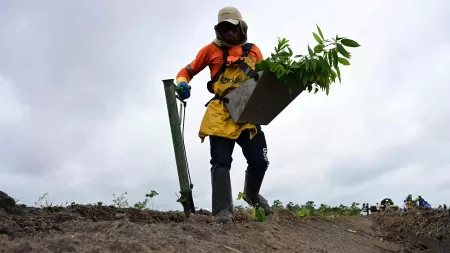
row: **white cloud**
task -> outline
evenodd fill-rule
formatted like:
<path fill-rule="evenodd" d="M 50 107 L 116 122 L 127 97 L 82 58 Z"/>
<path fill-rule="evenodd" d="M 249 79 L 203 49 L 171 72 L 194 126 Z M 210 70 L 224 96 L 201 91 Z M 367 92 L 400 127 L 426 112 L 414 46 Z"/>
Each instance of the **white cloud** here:
<path fill-rule="evenodd" d="M 5 78 L 0 74 L 0 127 L 5 126 L 13 126 L 18 123 L 26 117 L 29 112 L 29 107 L 25 104 L 19 101 L 19 99 L 15 93 L 14 87 L 12 81 Z"/>

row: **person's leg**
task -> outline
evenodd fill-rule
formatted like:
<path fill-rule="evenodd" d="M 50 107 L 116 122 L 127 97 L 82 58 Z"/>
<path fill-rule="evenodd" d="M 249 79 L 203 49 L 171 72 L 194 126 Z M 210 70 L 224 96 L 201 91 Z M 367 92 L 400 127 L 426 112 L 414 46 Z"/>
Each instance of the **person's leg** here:
<path fill-rule="evenodd" d="M 210 151 L 211 157 L 210 164 L 212 165 L 211 170 L 212 200 L 212 214 L 216 222 L 221 223 L 233 222 L 233 202 L 231 185 L 230 174 L 230 170 L 232 162 L 232 155 L 235 143 L 235 140 L 214 136 L 209 136 L 210 142 Z"/>
<path fill-rule="evenodd" d="M 243 154 L 247 161 L 248 165 L 245 176 L 244 193 L 246 196 L 246 202 L 255 207 L 262 206 L 264 209 L 267 216 L 271 213 L 270 206 L 267 200 L 259 194 L 260 189 L 269 163 L 267 155 L 267 145 L 264 133 L 258 125 L 258 132 L 251 141 L 250 136 L 248 131 L 243 132 L 236 142 L 241 146 Z"/>

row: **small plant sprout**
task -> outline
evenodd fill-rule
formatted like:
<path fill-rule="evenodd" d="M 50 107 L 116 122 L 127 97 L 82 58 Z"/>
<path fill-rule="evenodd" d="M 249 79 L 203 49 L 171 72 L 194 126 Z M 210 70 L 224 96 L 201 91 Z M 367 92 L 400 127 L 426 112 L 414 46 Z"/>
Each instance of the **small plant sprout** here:
<path fill-rule="evenodd" d="M 145 197 L 144 201 L 135 203 L 134 206 L 134 208 L 141 210 L 148 209 L 146 208 L 149 201 L 152 201 L 155 196 L 159 195 L 159 193 L 153 190 L 151 190 L 151 192 L 146 194 Z M 153 203 L 152 205 L 152 210 L 153 208 Z"/>
<path fill-rule="evenodd" d="M 251 212 L 253 217 L 257 219 L 260 222 L 265 222 L 266 220 L 266 218 L 264 210 L 262 207 L 258 207 L 256 210 L 252 205 L 249 205 L 250 207 Z M 244 193 L 240 192 L 239 192 L 237 200 L 242 200 L 246 199 L 246 195 Z"/>

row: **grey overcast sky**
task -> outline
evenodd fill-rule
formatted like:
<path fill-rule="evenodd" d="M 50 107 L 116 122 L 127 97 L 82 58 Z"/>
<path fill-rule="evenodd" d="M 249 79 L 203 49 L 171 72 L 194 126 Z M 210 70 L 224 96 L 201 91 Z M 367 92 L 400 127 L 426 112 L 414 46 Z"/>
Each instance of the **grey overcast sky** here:
<path fill-rule="evenodd" d="M 450 201 L 450 103 L 447 99 L 450 93 L 448 63 L 450 59 L 450 35 L 448 31 L 450 2 L 445 0 L 423 1 L 414 0 L 344 1 L 244 1 L 146 1 L 142 0 L 122 1 L 101 0 L 63 1 L 25 1 L 1 0 L 0 5 L 0 189 L 30 206 L 46 191 L 53 202 L 112 203 L 112 193 L 128 192 L 129 205 L 141 200 L 152 188 L 161 194 L 154 199 L 154 207 L 163 210 L 182 208 L 175 200 L 179 187 L 163 89 L 162 79 L 174 78 L 178 71 L 195 57 L 199 49 L 212 41 L 218 10 L 227 5 L 238 7 L 249 26 L 249 41 L 257 44 L 266 57 L 272 52 L 278 36 L 290 39 L 294 53 L 305 53 L 307 43 L 316 44 L 311 34 L 319 23 L 326 37 L 337 34 L 355 39 L 363 46 L 352 50 L 352 66 L 342 68 L 342 84 L 333 85 L 330 94 L 302 94 L 268 126 L 263 127 L 267 137 L 270 165 L 261 193 L 271 201 L 303 203 L 309 200 L 332 205 L 349 204 L 353 201 L 375 203 L 388 196 L 398 203 L 410 193 L 415 197 L 420 194 L 434 206 Z M 206 69 L 192 80 L 192 95 L 188 102 L 186 124 L 186 144 L 194 187 L 194 201 L 198 207 L 210 208 L 211 194 L 208 138 L 202 145 L 197 134 L 204 111 L 204 104 L 210 97 L 205 86 L 210 71 Z M 240 149 L 235 148 L 232 172 L 234 197 L 242 190 L 246 165 Z"/>

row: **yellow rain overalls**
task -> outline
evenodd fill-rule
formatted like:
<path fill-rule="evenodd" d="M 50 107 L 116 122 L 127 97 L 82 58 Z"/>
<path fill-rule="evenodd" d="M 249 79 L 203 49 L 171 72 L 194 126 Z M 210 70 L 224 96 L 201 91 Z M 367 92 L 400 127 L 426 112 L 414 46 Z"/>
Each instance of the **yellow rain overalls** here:
<path fill-rule="evenodd" d="M 257 134 L 257 129 L 255 125 L 250 123 L 240 124 L 233 121 L 222 98 L 224 96 L 239 86 L 244 82 L 250 78 L 258 78 L 258 74 L 255 70 L 255 64 L 251 58 L 250 52 L 253 45 L 254 44 L 248 43 L 242 46 L 243 50 L 243 53 L 241 57 L 229 56 L 227 49 L 222 49 L 224 54 L 222 67 L 208 84 L 208 90 L 216 96 L 208 102 L 206 111 L 204 115 L 200 126 L 199 135 L 203 144 L 205 136 L 218 136 L 233 139 L 237 139 L 244 130 L 250 130 L 250 140 Z"/>

